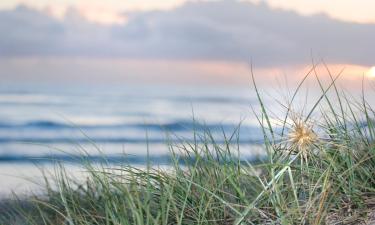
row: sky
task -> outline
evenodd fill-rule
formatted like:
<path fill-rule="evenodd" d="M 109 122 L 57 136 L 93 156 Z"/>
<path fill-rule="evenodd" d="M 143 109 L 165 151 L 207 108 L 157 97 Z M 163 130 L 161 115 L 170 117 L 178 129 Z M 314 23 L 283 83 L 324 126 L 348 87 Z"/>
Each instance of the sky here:
<path fill-rule="evenodd" d="M 57 14 L 68 7 L 77 7 L 97 14 L 100 8 L 101 11 L 108 11 L 108 13 L 116 14 L 125 11 L 144 10 L 170 9 L 183 4 L 187 0 L 164 0 L 160 1 L 156 0 L 126 0 L 122 1 L 114 0 L 60 0 L 56 1 L 46 0 L 2 0 L 0 3 L 0 8 L 5 9 L 10 9 L 22 4 L 33 6 L 40 9 L 49 8 L 55 9 Z M 347 21 L 364 22 L 375 22 L 375 16 L 372 9 L 375 7 L 375 2 L 371 0 L 287 0 L 244 0 L 256 3 L 264 2 L 275 8 L 293 10 L 305 15 L 310 15 L 316 13 L 326 13 L 334 18 Z"/>
<path fill-rule="evenodd" d="M 307 70 L 313 59 L 317 61 L 322 60 L 337 71 L 345 67 L 348 77 L 366 74 L 375 76 L 371 71 L 375 63 L 375 44 L 375 15 L 372 11 L 375 7 L 375 2 L 368 0 L 297 0 L 238 1 L 234 0 L 200 1 L 166 0 L 161 1 L 149 0 L 126 0 L 122 1 L 108 0 L 60 0 L 56 1 L 40 0 L 1 0 L 0 5 L 0 75 L 1 81 L 16 82 L 40 82 L 73 83 L 77 81 L 84 82 L 121 82 L 160 83 L 225 84 L 241 85 L 248 79 L 250 61 L 266 82 L 273 74 L 286 74 L 290 77 L 295 77 Z"/>

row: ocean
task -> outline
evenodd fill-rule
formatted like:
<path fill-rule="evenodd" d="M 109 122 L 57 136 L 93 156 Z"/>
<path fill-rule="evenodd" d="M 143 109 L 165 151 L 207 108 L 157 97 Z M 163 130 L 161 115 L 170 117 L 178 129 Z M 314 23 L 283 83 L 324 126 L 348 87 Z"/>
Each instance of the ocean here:
<path fill-rule="evenodd" d="M 55 161 L 67 163 L 71 167 L 76 168 L 80 162 L 73 157 L 84 153 L 89 153 L 89 159 L 95 161 L 100 160 L 104 154 L 111 163 L 122 162 L 126 154 L 128 163 L 141 165 L 146 162 L 146 156 L 148 150 L 153 164 L 166 164 L 165 157 L 169 151 L 167 143 L 178 143 L 182 140 L 192 140 L 194 132 L 201 135 L 208 129 L 213 135 L 217 143 L 224 142 L 224 134 L 230 136 L 237 128 L 240 123 L 239 139 L 234 140 L 241 145 L 241 153 L 248 157 L 259 156 L 262 152 L 251 147 L 262 141 L 262 133 L 251 109 L 258 107 L 256 96 L 251 88 L 194 87 L 178 86 L 116 85 L 107 86 L 103 85 L 88 86 L 78 85 L 53 85 L 2 85 L 0 90 L 0 176 L 3 190 L 18 189 L 20 184 L 26 184 L 21 179 L 37 175 L 35 167 L 41 166 L 52 167 Z"/>

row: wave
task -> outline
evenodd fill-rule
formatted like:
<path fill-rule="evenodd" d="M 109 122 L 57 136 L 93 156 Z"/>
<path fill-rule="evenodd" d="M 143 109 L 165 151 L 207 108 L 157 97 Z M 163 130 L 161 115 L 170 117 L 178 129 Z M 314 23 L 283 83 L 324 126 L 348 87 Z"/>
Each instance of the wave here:
<path fill-rule="evenodd" d="M 57 162 L 80 163 L 80 164 L 84 161 L 89 161 L 93 163 L 97 162 L 104 163 L 120 163 L 139 164 L 143 164 L 147 163 L 147 155 L 133 155 L 115 154 L 103 156 L 104 155 L 92 155 L 84 156 L 76 155 L 58 154 L 54 154 L 35 156 L 29 156 L 15 155 L 9 154 L 7 155 L 0 155 L 0 163 L 55 163 Z M 161 164 L 167 164 L 171 163 L 170 156 L 166 154 L 160 155 L 152 155 L 148 156 L 148 160 L 151 162 Z"/>
<path fill-rule="evenodd" d="M 80 138 L 61 138 L 57 137 L 51 138 L 36 137 L 32 138 L 26 137 L 10 137 L 4 138 L 0 137 L 0 144 L 15 143 L 45 144 L 79 144 L 90 143 L 94 144 L 107 143 L 129 143 L 133 144 L 144 143 L 148 143 L 152 144 L 174 142 L 191 142 L 204 143 L 204 140 L 195 140 L 192 138 L 169 137 L 168 139 L 164 138 L 147 138 L 149 139 L 141 138 L 105 138 L 101 137 L 93 138 L 88 137 Z M 246 139 L 243 138 L 238 140 L 233 140 L 233 144 L 258 144 L 263 142 L 263 139 L 246 138 Z M 221 139 L 215 139 L 215 144 L 223 144 L 228 142 L 223 138 Z"/>
<path fill-rule="evenodd" d="M 202 134 L 209 130 L 218 144 L 225 142 L 223 132 L 229 137 L 238 130 L 238 125 L 227 123 L 206 123 L 192 122 L 185 120 L 178 120 L 160 124 L 154 123 L 141 123 L 95 124 L 76 125 L 49 120 L 36 120 L 23 123 L 4 123 L 0 124 L 0 144 L 18 143 L 51 144 L 81 144 L 90 143 L 99 144 L 104 143 L 123 144 L 121 143 L 136 144 L 148 143 L 157 144 L 163 144 L 169 141 L 175 142 L 186 141 L 194 142 L 193 133 Z M 239 131 L 240 137 L 237 141 L 242 144 L 250 144 L 261 143 L 264 139 L 259 128 L 254 126 L 242 125 Z M 148 133 L 148 139 L 144 138 L 147 131 Z M 170 134 L 167 141 L 166 135 Z"/>
<path fill-rule="evenodd" d="M 32 121 L 24 123 L 0 123 L 0 128 L 18 128 L 16 129 L 25 128 L 66 128 L 73 127 L 66 124 L 52 121 L 45 120 L 41 120 L 39 121 Z"/>
<path fill-rule="evenodd" d="M 71 124 L 58 122 L 54 121 L 44 120 L 37 120 L 24 123 L 0 123 L 0 128 L 13 129 L 28 129 L 32 128 L 43 129 L 51 129 L 55 130 L 62 129 L 115 129 L 136 128 L 144 130 L 171 131 L 191 131 L 198 130 L 196 131 L 209 130 L 234 130 L 239 126 L 235 124 L 213 123 L 206 123 L 192 122 L 184 120 L 180 120 L 164 123 L 135 123 L 101 124 Z M 256 129 L 255 127 L 247 126 L 241 126 L 241 129 Z"/>
<path fill-rule="evenodd" d="M 107 156 L 99 155 L 88 155 L 84 156 L 76 155 L 64 155 L 60 154 L 54 155 L 28 156 L 13 155 L 9 155 L 0 155 L 0 163 L 35 163 L 60 163 L 62 162 L 76 164 L 82 164 L 82 162 L 87 161 L 94 163 L 105 163 L 126 165 L 127 164 L 138 164 L 145 165 L 149 162 L 153 164 L 162 165 L 170 165 L 176 161 L 170 157 L 172 156 L 168 154 L 154 155 L 126 155 L 122 154 L 106 155 Z M 248 156 L 246 157 L 241 157 L 241 161 L 246 163 L 259 161 L 263 156 Z M 195 158 L 186 158 L 182 156 L 178 158 L 180 164 L 193 163 Z"/>

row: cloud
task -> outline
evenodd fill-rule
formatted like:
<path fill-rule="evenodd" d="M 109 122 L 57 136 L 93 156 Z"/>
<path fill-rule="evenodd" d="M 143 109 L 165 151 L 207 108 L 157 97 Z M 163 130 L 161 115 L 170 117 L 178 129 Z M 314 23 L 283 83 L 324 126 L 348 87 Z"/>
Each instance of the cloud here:
<path fill-rule="evenodd" d="M 375 24 L 363 24 L 339 21 L 322 14 L 311 16 L 303 16 L 291 11 L 271 8 L 265 4 L 255 4 L 241 1 L 223 0 L 222 1 L 190 2 L 172 10 L 141 12 L 127 14 L 128 21 L 121 25 L 102 25 L 90 23 L 84 19 L 72 7 L 63 20 L 57 20 L 41 12 L 25 7 L 19 7 L 13 10 L 0 12 L 0 57 L 19 56 L 58 56 L 101 57 L 135 59 L 223 60 L 228 61 L 245 62 L 252 58 L 256 65 L 269 66 L 299 64 L 309 62 L 311 49 L 318 57 L 324 57 L 328 62 L 346 64 L 373 65 L 375 60 L 374 54 L 375 50 Z"/>
<path fill-rule="evenodd" d="M 21 6 L 12 11 L 4 11 L 0 12 L 0 30 L 1 34 L 0 41 L 0 55 L 18 55 L 38 53 L 39 54 L 45 54 L 57 52 L 56 46 L 63 41 L 64 29 L 58 22 L 43 14 L 23 6 Z"/>

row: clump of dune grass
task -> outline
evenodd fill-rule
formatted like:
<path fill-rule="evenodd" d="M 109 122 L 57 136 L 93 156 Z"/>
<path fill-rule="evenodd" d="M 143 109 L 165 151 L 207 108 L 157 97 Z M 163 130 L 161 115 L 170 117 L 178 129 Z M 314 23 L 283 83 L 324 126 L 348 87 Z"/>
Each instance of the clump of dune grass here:
<path fill-rule="evenodd" d="M 82 182 L 72 179 L 62 166 L 55 172 L 55 181 L 52 185 L 47 179 L 45 195 L 39 196 L 31 196 L 25 199 L 13 200 L 8 205 L 6 212 L 0 215 L 0 224 L 67 224 L 71 225 L 106 224 L 116 225 L 137 224 L 264 224 L 363 224 L 374 222 L 375 200 L 375 112 L 363 97 L 360 102 L 354 102 L 337 89 L 335 82 L 337 77 L 332 76 L 327 68 L 331 82 L 326 88 L 316 75 L 317 82 L 322 91 L 320 97 L 305 114 L 293 112 L 293 101 L 305 79 L 301 83 L 293 94 L 290 102 L 285 105 L 286 115 L 280 118 L 277 128 L 272 122 L 270 115 L 254 82 L 254 87 L 261 107 L 257 117 L 264 135 L 264 149 L 267 155 L 255 163 L 244 160 L 238 148 L 238 129 L 230 136 L 225 136 L 225 143 L 217 143 L 208 129 L 202 133 L 194 132 L 194 141 L 188 141 L 176 144 L 169 143 L 172 162 L 168 170 L 149 165 L 142 169 L 128 165 L 113 167 L 109 164 L 92 164 L 83 160 L 83 166 L 87 171 L 87 180 Z M 305 77 L 314 75 L 315 67 Z M 328 96 L 328 92 L 333 93 L 333 97 Z"/>

